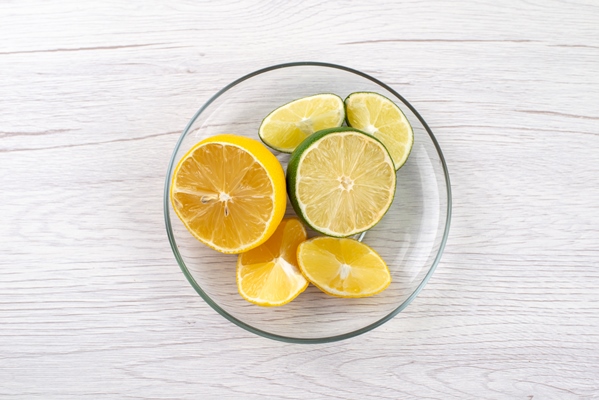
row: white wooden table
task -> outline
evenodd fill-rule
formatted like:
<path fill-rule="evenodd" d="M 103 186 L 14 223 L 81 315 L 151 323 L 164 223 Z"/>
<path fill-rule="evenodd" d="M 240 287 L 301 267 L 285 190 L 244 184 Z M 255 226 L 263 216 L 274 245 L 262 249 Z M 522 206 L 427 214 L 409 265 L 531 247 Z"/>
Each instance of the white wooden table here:
<path fill-rule="evenodd" d="M 0 9 L 0 399 L 132 398 L 163 399 L 295 399 L 318 398 L 359 399 L 599 399 L 599 3 L 593 0 L 549 1 L 316 1 L 190 1 L 69 1 L 2 1 Z M 174 144 L 189 119 L 203 102 L 228 82 L 263 66 L 301 60 L 332 62 L 362 70 L 391 85 L 411 101 L 429 123 L 444 150 L 452 179 L 454 199 L 452 230 L 442 262 L 426 288 L 404 312 L 378 329 L 350 340 L 327 345 L 291 345 L 257 337 L 226 321 L 201 300 L 180 272 L 167 242 L 162 213 L 162 191 L 167 164 Z"/>

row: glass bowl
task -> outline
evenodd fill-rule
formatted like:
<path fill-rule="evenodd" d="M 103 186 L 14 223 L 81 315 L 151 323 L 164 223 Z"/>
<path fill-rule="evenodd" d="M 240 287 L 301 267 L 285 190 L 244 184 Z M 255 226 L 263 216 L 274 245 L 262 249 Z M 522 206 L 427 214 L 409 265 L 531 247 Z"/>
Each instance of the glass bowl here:
<path fill-rule="evenodd" d="M 202 298 L 223 317 L 249 331 L 268 338 L 297 343 L 320 343 L 346 339 L 368 331 L 386 322 L 403 310 L 417 295 L 431 276 L 440 259 L 449 231 L 451 208 L 450 182 L 447 167 L 439 145 L 425 121 L 411 104 L 389 86 L 366 74 L 343 66 L 314 62 L 299 62 L 273 66 L 253 72 L 229 84 L 207 101 L 192 118 L 175 146 L 168 168 L 164 194 L 164 210 L 167 233 L 174 255 L 187 279 Z M 354 91 L 375 91 L 391 99 L 403 110 L 413 127 L 415 138 L 413 149 L 407 162 L 397 173 L 397 189 L 394 202 L 382 221 L 360 238 L 377 251 L 388 264 L 393 281 L 385 291 L 372 297 L 353 299 L 331 297 L 311 285 L 291 303 L 281 307 L 262 307 L 249 303 L 238 294 L 235 275 L 237 256 L 221 254 L 203 245 L 189 233 L 173 211 L 169 198 L 169 193 L 173 170 L 182 156 L 196 143 L 210 136 L 223 133 L 232 133 L 258 139 L 257 132 L 262 119 L 277 107 L 295 99 L 319 93 L 334 93 L 344 98 Z M 285 169 L 290 155 L 273 151 Z M 287 216 L 295 215 L 288 201 Z"/>

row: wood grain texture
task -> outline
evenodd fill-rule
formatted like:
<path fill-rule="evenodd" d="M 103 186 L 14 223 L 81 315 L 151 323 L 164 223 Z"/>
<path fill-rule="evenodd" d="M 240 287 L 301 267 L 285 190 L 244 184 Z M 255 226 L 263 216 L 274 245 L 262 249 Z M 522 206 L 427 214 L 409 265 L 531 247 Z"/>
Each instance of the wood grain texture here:
<path fill-rule="evenodd" d="M 0 3 L 0 289 L 0 397 L 7 399 L 129 398 L 160 399 L 176 398 L 503 399 L 599 399 L 599 111 L 599 5 L 593 1 L 484 1 L 330 2 L 238 1 L 77 2 L 7 1 Z M 181 274 L 166 239 L 162 211 L 163 180 L 171 151 L 186 122 L 203 102 L 227 83 L 260 67 L 298 59 L 334 62 L 365 71 L 394 87 L 415 105 L 432 127 L 448 160 L 454 195 L 452 231 L 442 262 L 427 287 L 403 313 L 380 328 L 351 340 L 327 345 L 292 345 L 255 337 L 223 319 L 200 299 Z"/>

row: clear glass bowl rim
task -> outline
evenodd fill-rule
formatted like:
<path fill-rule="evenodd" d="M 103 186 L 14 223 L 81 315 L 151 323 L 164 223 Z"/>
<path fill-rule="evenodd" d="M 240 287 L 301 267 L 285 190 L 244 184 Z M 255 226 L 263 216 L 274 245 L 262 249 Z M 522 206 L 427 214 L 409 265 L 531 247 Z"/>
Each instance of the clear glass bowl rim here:
<path fill-rule="evenodd" d="M 169 242 L 175 257 L 184 275 L 192 286 L 208 305 L 229 321 L 250 332 L 266 338 L 291 343 L 310 343 L 314 344 L 327 343 L 348 339 L 372 330 L 390 320 L 408 306 L 424 287 L 434 272 L 440 260 L 448 238 L 451 220 L 452 200 L 450 178 L 446 162 L 441 149 L 432 131 L 426 122 L 416 109 L 402 96 L 389 86 L 381 81 L 363 72 L 347 67 L 331 63 L 307 61 L 278 64 L 260 69 L 250 73 L 232 82 L 213 95 L 195 114 L 188 123 L 176 144 L 169 162 L 166 178 L 163 200 L 165 224 Z M 319 338 L 297 338 L 274 334 L 256 328 L 236 318 L 223 309 L 206 294 L 187 268 L 185 263 L 177 247 L 170 221 L 169 200 L 170 185 L 175 158 L 183 140 L 196 120 L 206 108 L 220 96 L 237 85 L 255 76 L 275 70 L 285 68 L 290 68 L 299 66 L 311 66 L 338 69 L 358 75 L 371 81 L 386 89 L 406 105 L 418 119 L 430 137 L 440 158 L 444 174 L 447 192 L 447 210 L 444 233 L 438 252 L 427 274 L 411 295 L 394 310 L 377 321 L 359 329 L 339 335 Z"/>

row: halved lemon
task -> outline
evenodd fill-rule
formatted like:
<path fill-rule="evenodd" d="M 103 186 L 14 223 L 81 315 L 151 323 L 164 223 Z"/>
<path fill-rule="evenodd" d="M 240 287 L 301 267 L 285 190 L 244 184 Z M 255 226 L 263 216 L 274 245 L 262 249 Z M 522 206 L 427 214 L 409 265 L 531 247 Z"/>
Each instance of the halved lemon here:
<path fill-rule="evenodd" d="M 300 243 L 306 240 L 307 234 L 301 222 L 297 218 L 284 219 L 271 237 L 260 246 L 238 256 L 237 269 L 237 284 L 240 295 L 248 301 L 261 306 L 280 306 L 288 303 L 305 290 L 309 283 L 298 269 L 297 256 L 297 248 Z"/>
<path fill-rule="evenodd" d="M 377 93 L 371 92 L 356 92 L 349 95 L 345 100 L 347 124 L 352 127 L 373 135 L 381 141 L 387 148 L 393 159 L 397 171 L 400 168 L 405 164 L 413 146 L 414 138 L 413 130 L 407 118 L 398 106 L 391 100 Z"/>
<path fill-rule="evenodd" d="M 298 248 L 298 262 L 301 270 L 308 280 L 324 292 L 330 295 L 341 297 L 351 298 L 372 296 L 382 291 L 389 286 L 391 279 L 390 271 L 384 261 L 375 251 L 365 244 L 353 239 L 344 238 L 316 237 L 300 244 Z"/>
<path fill-rule="evenodd" d="M 344 123 L 345 113 L 343 100 L 339 96 L 332 94 L 318 94 L 311 96 L 297 99 L 278 108 L 269 114 L 263 121 L 259 129 L 259 135 L 262 141 L 272 148 L 285 153 L 290 153 L 307 137 L 317 131 L 328 128 L 339 127 Z"/>
<path fill-rule="evenodd" d="M 183 156 L 174 170 L 170 192 L 171 202 L 175 212 L 192 235 L 205 244 L 223 253 L 240 253 L 258 246 L 266 241 L 274 232 L 284 216 L 286 205 L 285 177 L 282 166 L 273 154 L 258 141 L 237 135 L 223 134 L 206 139 L 198 143 Z"/>
<path fill-rule="evenodd" d="M 296 213 L 308 225 L 318 232 L 331 236 L 344 237 L 359 233 L 371 228 L 380 221 L 392 203 L 395 194 L 396 176 L 393 162 L 388 152 L 381 142 L 372 136 L 351 128 L 345 127 L 319 131 L 301 143 L 291 156 L 287 171 L 287 184 L 289 197 Z"/>

